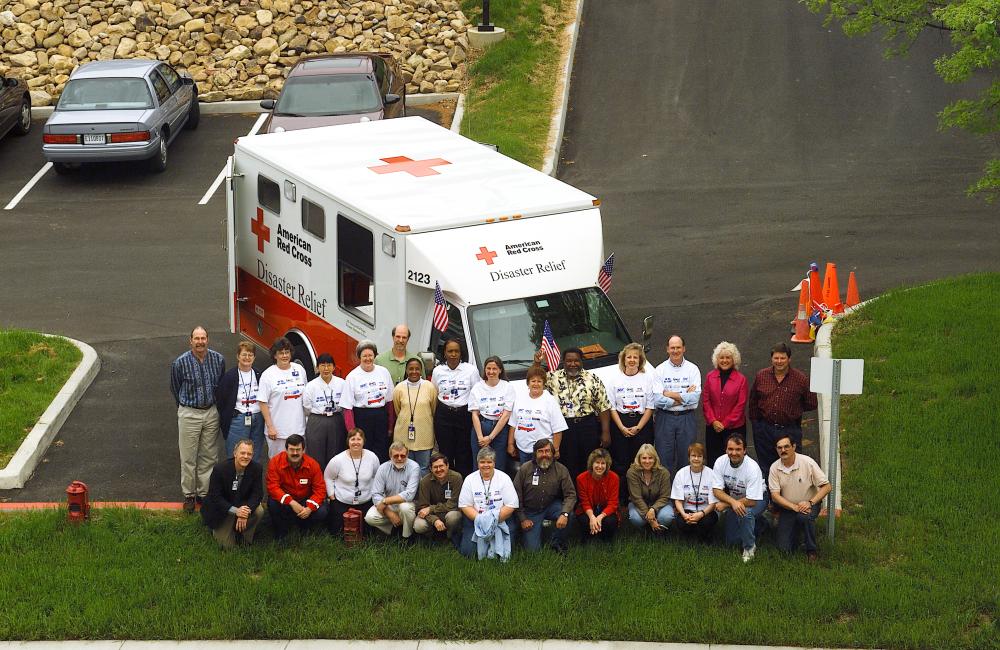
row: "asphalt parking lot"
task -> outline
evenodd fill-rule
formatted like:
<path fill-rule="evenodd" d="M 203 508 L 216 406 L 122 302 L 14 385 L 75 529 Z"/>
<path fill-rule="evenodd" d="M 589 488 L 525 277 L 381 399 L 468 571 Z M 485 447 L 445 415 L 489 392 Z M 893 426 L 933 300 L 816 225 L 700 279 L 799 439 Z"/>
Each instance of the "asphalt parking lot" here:
<path fill-rule="evenodd" d="M 259 115 L 203 115 L 198 130 L 183 132 L 170 146 L 168 169 L 162 174 L 150 174 L 142 164 L 117 163 L 88 166 L 69 176 L 46 172 L 11 210 L 0 210 L 4 233 L 0 245 L 0 273 L 4 278 L 0 325 L 60 334 L 85 341 L 94 347 L 102 361 L 101 371 L 60 432 L 32 479 L 20 490 L 0 491 L 0 499 L 27 501 L 61 500 L 69 480 L 84 479 L 96 499 L 177 500 L 178 461 L 175 407 L 169 392 L 169 363 L 186 348 L 191 326 L 202 323 L 210 332 L 210 344 L 231 359 L 237 338 L 228 333 L 224 191 L 218 190 L 201 204 L 232 150 L 233 140 L 251 131 Z M 28 136 L 0 139 L 0 205 L 6 206 L 45 165 L 40 145 L 42 121 L 36 120 Z M 438 112 L 418 106 L 407 111 L 435 120 Z"/>

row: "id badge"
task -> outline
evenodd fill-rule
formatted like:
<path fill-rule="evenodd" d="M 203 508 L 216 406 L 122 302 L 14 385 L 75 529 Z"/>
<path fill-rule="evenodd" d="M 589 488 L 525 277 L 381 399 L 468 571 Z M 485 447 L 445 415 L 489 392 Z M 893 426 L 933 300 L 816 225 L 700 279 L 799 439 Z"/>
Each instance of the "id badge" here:
<path fill-rule="evenodd" d="M 329 404 L 325 406 L 325 416 L 329 417 L 333 415 L 333 406 Z"/>
<path fill-rule="evenodd" d="M 531 482 L 532 486 L 538 486 L 539 484 L 539 475 L 537 474 L 533 474 L 532 476 L 532 480 Z"/>
<path fill-rule="evenodd" d="M 446 500 L 452 498 L 452 491 L 450 487 L 450 486 L 445 488 L 444 492 L 444 496 Z"/>
<path fill-rule="evenodd" d="M 237 491 L 239 487 L 239 482 L 238 480 L 234 480 L 232 484 L 232 491 Z"/>
<path fill-rule="evenodd" d="M 354 504 L 358 504 L 361 496 L 361 492 L 360 490 L 356 490 L 354 494 L 353 502 Z"/>
<path fill-rule="evenodd" d="M 244 415 L 244 426 L 249 428 L 252 424 L 252 416 L 249 412 Z"/>
<path fill-rule="evenodd" d="M 407 434 L 408 432 L 408 440 L 413 441 L 415 440 L 415 428 L 413 424 L 412 423 L 408 425 Z"/>

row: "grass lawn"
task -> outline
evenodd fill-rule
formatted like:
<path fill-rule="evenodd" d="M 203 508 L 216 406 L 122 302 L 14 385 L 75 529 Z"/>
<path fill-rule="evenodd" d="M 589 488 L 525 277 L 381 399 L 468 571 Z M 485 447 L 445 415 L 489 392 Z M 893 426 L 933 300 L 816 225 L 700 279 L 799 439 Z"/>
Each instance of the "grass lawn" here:
<path fill-rule="evenodd" d="M 20 330 L 0 330 L 0 467 L 5 467 L 30 431 L 82 359 L 82 353 L 73 345 L 63 339 Z"/>
<path fill-rule="evenodd" d="M 468 77 L 469 84 L 461 133 L 469 138 L 498 145 L 502 153 L 534 168 L 541 168 L 554 102 L 554 81 L 558 73 L 560 54 L 559 40 L 564 28 L 574 17 L 568 0 L 505 0 L 490 3 L 491 23 L 506 29 L 506 38 L 478 55 L 470 65 Z M 481 0 L 463 0 L 461 9 L 475 26 L 481 21 Z"/>
<path fill-rule="evenodd" d="M 0 516 L 0 638 L 29 640 L 71 638 L 571 638 L 845 647 L 998 648 L 998 527 L 997 360 L 990 330 L 1000 317 L 1000 275 L 965 277 L 883 297 L 840 326 L 834 339 L 836 356 L 866 358 L 865 395 L 843 399 L 845 508 L 835 547 L 822 540 L 819 563 L 784 557 L 768 542 L 746 566 L 732 549 L 690 546 L 674 538 L 656 542 L 631 532 L 608 548 L 572 546 L 568 557 L 518 552 L 508 565 L 465 561 L 447 547 L 401 549 L 394 543 L 371 543 L 354 550 L 326 537 L 310 537 L 279 548 L 264 539 L 259 546 L 223 554 L 194 516 L 103 510 L 79 529 L 67 525 L 59 511 Z"/>

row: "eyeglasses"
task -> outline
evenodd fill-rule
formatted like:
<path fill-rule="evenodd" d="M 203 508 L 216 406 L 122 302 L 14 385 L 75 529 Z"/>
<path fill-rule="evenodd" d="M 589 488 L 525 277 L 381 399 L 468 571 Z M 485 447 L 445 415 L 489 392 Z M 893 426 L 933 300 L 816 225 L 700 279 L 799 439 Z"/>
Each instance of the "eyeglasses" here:
<path fill-rule="evenodd" d="M 791 449 L 792 447 L 792 445 L 778 445 L 777 448 L 779 450 L 787 449 Z"/>

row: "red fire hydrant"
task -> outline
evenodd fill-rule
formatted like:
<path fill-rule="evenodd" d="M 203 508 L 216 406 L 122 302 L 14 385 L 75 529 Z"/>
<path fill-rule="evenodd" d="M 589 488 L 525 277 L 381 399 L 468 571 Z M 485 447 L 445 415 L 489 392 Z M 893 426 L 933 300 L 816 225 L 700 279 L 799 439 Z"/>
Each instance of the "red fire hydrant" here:
<path fill-rule="evenodd" d="M 89 497 L 89 493 L 87 485 L 80 481 L 74 481 L 66 488 L 68 508 L 67 518 L 70 523 L 80 523 L 89 518 L 90 510 Z"/>
<path fill-rule="evenodd" d="M 362 541 L 362 512 L 352 507 L 343 514 L 343 525 L 344 541 L 346 546 L 354 546 Z"/>

